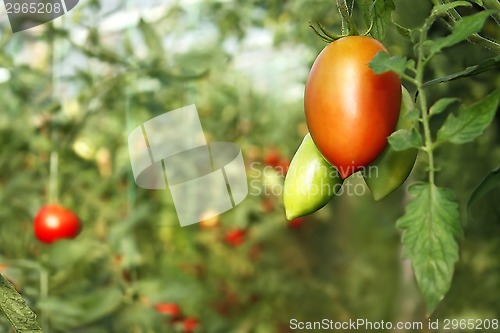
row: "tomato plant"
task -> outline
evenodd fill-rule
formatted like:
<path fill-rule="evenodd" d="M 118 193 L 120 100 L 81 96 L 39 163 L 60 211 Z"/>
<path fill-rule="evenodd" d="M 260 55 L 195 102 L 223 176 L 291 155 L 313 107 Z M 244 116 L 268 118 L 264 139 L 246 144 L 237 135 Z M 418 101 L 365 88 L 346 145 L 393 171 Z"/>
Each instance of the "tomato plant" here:
<path fill-rule="evenodd" d="M 478 35 L 488 18 L 499 19 L 494 10 L 483 10 L 462 18 L 455 8 L 473 6 L 468 2 L 460 1 L 445 3 L 435 0 L 433 9 L 420 28 L 410 29 L 398 26 L 398 30 L 415 45 L 416 59 L 408 59 L 402 56 L 391 56 L 380 42 L 368 36 L 358 36 L 346 1 L 336 0 L 343 20 L 343 36 L 335 36 L 318 23 L 319 30 L 312 28 L 328 44 L 315 60 L 305 86 L 304 105 L 307 124 L 314 143 L 325 159 L 336 167 L 343 179 L 368 165 L 374 168 L 375 175 L 364 175 L 375 200 L 379 200 L 401 186 L 410 173 L 419 149 L 427 154 L 427 180 L 410 185 L 409 192 L 412 198 L 403 216 L 395 223 L 403 232 L 404 257 L 411 260 L 417 283 L 427 304 L 427 314 L 433 312 L 450 287 L 455 265 L 459 258 L 457 239 L 462 235 L 458 201 L 453 191 L 436 185 L 436 175 L 439 170 L 436 159 L 436 150 L 447 143 L 460 144 L 472 141 L 479 137 L 492 122 L 500 103 L 500 89 L 496 89 L 482 100 L 470 105 L 462 105 L 455 114 L 450 113 L 442 123 L 432 121 L 454 104 L 460 102 L 460 98 L 450 97 L 440 99 L 430 106 L 428 100 L 428 86 L 479 74 L 498 66 L 500 59 L 496 57 L 484 61 L 461 72 L 430 80 L 425 79 L 426 69 L 431 60 L 446 49 L 468 39 L 500 53 L 500 44 Z M 391 13 L 394 8 L 392 1 L 363 7 L 369 28 L 368 33 L 380 40 L 384 37 Z M 444 17 L 449 19 L 450 35 L 434 40 L 428 39 L 431 26 Z M 287 207 L 288 198 L 285 192 L 284 201 L 288 212 L 296 208 L 301 212 L 314 211 L 324 204 L 320 196 L 321 206 L 314 200 L 298 200 Z M 494 171 L 477 188 L 470 200 L 472 204 L 490 188 L 498 183 Z M 409 94 L 405 91 L 401 109 L 401 78 L 417 90 L 415 108 Z M 301 180 L 301 174 L 291 172 L 286 181 L 293 184 Z M 316 164 L 316 157 L 308 156 L 301 164 L 312 166 Z M 498 10 L 500 6 L 487 3 L 485 8 L 493 7 Z M 310 189 L 307 198 L 314 197 Z"/>
<path fill-rule="evenodd" d="M 304 105 L 307 124 L 313 140 L 320 151 L 327 160 L 336 167 L 344 179 L 356 171 L 373 161 L 387 145 L 387 137 L 394 131 L 399 114 L 401 99 L 401 83 L 399 77 L 394 73 L 375 74 L 367 65 L 378 51 L 388 52 L 379 41 L 370 37 L 362 36 L 349 36 L 338 39 L 326 46 L 315 60 L 306 83 L 304 98 Z"/>
<path fill-rule="evenodd" d="M 43 207 L 39 210 L 35 218 L 33 227 L 35 235 L 40 242 L 48 243 L 52 243 L 61 239 L 76 237 L 80 231 L 81 226 L 79 218 L 73 212 L 68 209 L 56 204 L 51 204 Z"/>

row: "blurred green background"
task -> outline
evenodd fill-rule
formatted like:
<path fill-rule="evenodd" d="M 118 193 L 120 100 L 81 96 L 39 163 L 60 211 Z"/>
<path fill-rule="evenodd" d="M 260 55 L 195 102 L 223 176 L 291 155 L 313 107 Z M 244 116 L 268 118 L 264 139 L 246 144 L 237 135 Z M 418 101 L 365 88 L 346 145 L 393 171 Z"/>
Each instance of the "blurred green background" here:
<path fill-rule="evenodd" d="M 153 307 L 159 303 L 177 303 L 186 316 L 199 318 L 199 332 L 290 332 L 289 320 L 312 321 L 327 318 L 339 321 L 361 318 L 373 321 L 426 321 L 424 303 L 418 292 L 410 264 L 401 259 L 400 232 L 394 226 L 408 199 L 404 187 L 380 202 L 374 202 L 360 178 L 349 180 L 363 189 L 361 195 L 342 195 L 318 212 L 291 226 L 285 220 L 281 197 L 282 171 L 307 132 L 302 104 L 303 88 L 312 62 L 325 45 L 308 26 L 317 20 L 333 31 L 340 31 L 340 18 L 333 1 L 288 0 L 176 1 L 84 1 L 58 21 L 12 35 L 6 16 L 2 14 L 0 44 L 0 273 L 10 279 L 38 314 L 45 332 L 106 333 L 176 332 L 182 329 Z M 249 178 L 249 197 L 236 208 L 209 222 L 180 228 L 169 191 L 143 190 L 134 184 L 127 148 L 128 133 L 147 119 L 189 104 L 196 104 L 207 140 L 234 142 L 242 148 Z M 468 221 L 462 208 L 465 235 L 452 287 L 432 318 L 500 319 L 500 209 L 498 188 L 479 202 L 473 211 L 474 221 Z M 476 142 L 461 146 L 446 145 L 438 151 L 438 185 L 453 188 L 463 208 L 474 188 L 500 161 L 500 122 L 499 118 Z M 80 216 L 84 227 L 78 238 L 46 246 L 35 239 L 32 230 L 33 218 L 40 207 L 48 203 L 49 159 L 51 152 L 59 153 L 59 201 Z M 430 88 L 430 103 L 444 96 L 457 97 L 470 104 L 500 85 L 500 73 L 494 71 Z M 429 79 L 461 70 L 494 55 L 478 45 L 461 44 L 436 58 L 427 74 Z M 431 9 L 431 1 L 397 0 L 393 19 L 410 29 L 421 24 Z M 412 47 L 391 25 L 384 42 L 390 53 L 413 57 Z M 244 242 L 236 247 L 225 240 L 226 233 L 235 229 L 245 230 Z M 426 160 L 421 154 L 409 181 L 424 180 Z M 484 33 L 500 38 L 499 26 L 491 19 L 484 28 Z M 430 33 L 435 37 L 446 34 L 444 25 L 436 24 Z M 4 318 L 0 317 L 0 332 L 13 332 Z"/>

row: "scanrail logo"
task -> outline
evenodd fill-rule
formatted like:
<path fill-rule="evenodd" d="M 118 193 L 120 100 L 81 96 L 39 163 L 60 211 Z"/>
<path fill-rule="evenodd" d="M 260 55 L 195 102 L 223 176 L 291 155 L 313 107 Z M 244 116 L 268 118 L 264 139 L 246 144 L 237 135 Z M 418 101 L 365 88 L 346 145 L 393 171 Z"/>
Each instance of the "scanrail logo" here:
<path fill-rule="evenodd" d="M 141 126 L 133 130 L 128 137 L 128 145 L 132 169 L 137 186 L 147 189 L 170 189 L 179 220 L 181 226 L 187 226 L 218 215 L 233 208 L 244 200 L 248 193 L 248 187 L 245 167 L 241 151 L 236 145 L 226 142 L 207 143 L 195 105 L 191 105 L 168 112 L 147 121 Z"/>
<path fill-rule="evenodd" d="M 78 4 L 79 0 L 23 0 L 19 1 L 15 0 L 4 0 L 5 7 L 7 12 L 12 30 L 14 33 L 32 28 L 49 22 L 65 14 L 74 8 Z"/>

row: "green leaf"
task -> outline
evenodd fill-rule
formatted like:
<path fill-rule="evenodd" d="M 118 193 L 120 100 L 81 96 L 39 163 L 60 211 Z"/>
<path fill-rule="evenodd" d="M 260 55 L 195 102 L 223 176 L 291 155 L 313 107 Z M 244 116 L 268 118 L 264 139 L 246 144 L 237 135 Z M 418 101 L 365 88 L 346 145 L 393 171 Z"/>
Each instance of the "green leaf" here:
<path fill-rule="evenodd" d="M 431 53 L 437 53 L 441 50 L 459 43 L 465 40 L 474 34 L 479 32 L 482 28 L 486 20 L 490 15 L 494 11 L 486 10 L 466 17 L 458 21 L 453 29 L 451 34 L 443 38 L 436 40 L 432 46 Z"/>
<path fill-rule="evenodd" d="M 412 148 L 420 148 L 423 144 L 422 138 L 419 132 L 415 129 L 402 129 L 394 132 L 388 138 L 389 143 L 395 151 L 401 151 Z"/>
<path fill-rule="evenodd" d="M 362 0 L 361 3 L 366 24 L 372 27 L 370 34 L 374 38 L 380 41 L 384 39 L 388 26 L 390 22 L 391 14 L 395 9 L 394 0 Z"/>
<path fill-rule="evenodd" d="M 397 30 L 400 34 L 402 36 L 408 40 L 410 41 L 414 40 L 412 38 L 411 29 L 404 27 L 393 21 L 392 23 L 394 24 Z"/>
<path fill-rule="evenodd" d="M 432 10 L 431 15 L 436 16 L 440 16 L 445 14 L 450 10 L 452 9 L 460 6 L 465 7 L 472 7 L 472 4 L 466 1 L 455 1 L 455 2 L 443 4 L 435 6 Z"/>
<path fill-rule="evenodd" d="M 485 60 L 476 65 L 470 66 L 464 70 L 460 72 L 452 74 L 439 78 L 434 79 L 429 81 L 424 84 L 424 86 L 428 86 L 433 84 L 438 83 L 446 82 L 462 78 L 477 75 L 487 71 L 496 69 L 500 69 L 500 55 L 492 58 Z"/>
<path fill-rule="evenodd" d="M 151 57 L 157 59 L 163 58 L 165 51 L 163 47 L 163 44 L 161 39 L 151 24 L 146 22 L 142 18 L 138 25 L 138 27 L 143 37 L 143 38 Z"/>
<path fill-rule="evenodd" d="M 430 107 L 430 115 L 436 115 L 441 113 L 446 110 L 447 107 L 452 104 L 461 100 L 458 98 L 444 98 L 439 100 Z"/>
<path fill-rule="evenodd" d="M 500 185 L 500 166 L 487 175 L 474 190 L 469 199 L 467 205 L 467 210 L 469 218 L 472 220 L 471 213 L 472 208 L 477 202 L 494 188 Z"/>
<path fill-rule="evenodd" d="M 409 111 L 404 115 L 405 119 L 411 122 L 415 122 L 420 120 L 420 113 L 419 109 L 413 108 L 415 109 L 413 109 Z"/>
<path fill-rule="evenodd" d="M 405 213 L 397 222 L 397 227 L 404 230 L 402 241 L 404 246 L 403 257 L 411 260 L 418 286 L 426 301 L 428 314 L 431 314 L 449 289 L 454 271 L 454 264 L 459 260 L 459 251 L 457 239 L 462 233 L 459 217 L 458 205 L 452 191 L 427 183 L 416 183 L 409 188 L 409 193 L 413 198 L 407 206 Z"/>
<path fill-rule="evenodd" d="M 387 72 L 392 71 L 399 75 L 403 75 L 407 67 L 411 65 L 410 61 L 408 61 L 406 57 L 394 56 L 390 56 L 387 52 L 379 51 L 373 58 L 369 64 L 370 68 L 377 74 L 381 74 Z"/>
<path fill-rule="evenodd" d="M 42 331 L 36 320 L 36 315 L 27 305 L 23 297 L 19 294 L 8 280 L 6 280 L 0 273 L 0 312 L 5 315 L 17 333 L 41 333 Z"/>
<path fill-rule="evenodd" d="M 437 141 L 440 142 L 449 141 L 453 143 L 459 144 L 471 141 L 480 136 L 492 121 L 498 108 L 500 100 L 500 89 L 497 89 L 482 100 L 468 107 L 462 106 L 458 111 L 457 115 L 451 114 L 448 116 L 445 122 L 438 132 Z"/>
<path fill-rule="evenodd" d="M 500 24 L 500 2 L 497 0 L 482 0 L 480 5 L 484 8 L 487 9 L 492 9 L 493 11 L 492 15 L 491 13 L 492 18 L 496 21 L 497 24 Z M 480 0 L 475 0 L 478 1 Z"/>

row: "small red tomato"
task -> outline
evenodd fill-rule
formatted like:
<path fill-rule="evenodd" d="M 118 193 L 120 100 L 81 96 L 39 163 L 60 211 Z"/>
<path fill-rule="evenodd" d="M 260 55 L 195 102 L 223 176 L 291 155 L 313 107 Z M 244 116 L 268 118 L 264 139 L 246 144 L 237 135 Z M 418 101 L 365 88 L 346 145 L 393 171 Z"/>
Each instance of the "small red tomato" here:
<path fill-rule="evenodd" d="M 277 166 L 278 171 L 283 175 L 286 175 L 289 167 L 290 165 L 290 161 L 286 159 L 282 158 L 279 162 Z"/>
<path fill-rule="evenodd" d="M 274 167 L 278 166 L 280 161 L 281 157 L 279 150 L 277 148 L 273 148 L 266 153 L 264 157 L 264 163 L 268 166 Z"/>
<path fill-rule="evenodd" d="M 298 229 L 302 227 L 303 222 L 303 218 L 301 217 L 294 219 L 288 223 L 288 227 L 292 229 Z"/>
<path fill-rule="evenodd" d="M 191 333 L 195 331 L 198 328 L 199 324 L 199 320 L 193 317 L 188 317 L 183 320 L 183 332 L 186 333 Z"/>
<path fill-rule="evenodd" d="M 246 235 L 246 231 L 242 229 L 234 229 L 232 230 L 231 230 L 227 233 L 226 234 L 224 238 L 225 242 L 233 246 L 238 246 L 242 244 L 245 240 Z"/>
<path fill-rule="evenodd" d="M 179 318 L 181 315 L 181 310 L 179 306 L 177 304 L 173 303 L 158 303 L 155 305 L 155 309 L 158 313 L 169 316 L 173 319 Z"/>
<path fill-rule="evenodd" d="M 37 214 L 34 221 L 34 233 L 38 240 L 45 243 L 52 243 L 64 238 L 73 238 L 77 236 L 80 231 L 81 226 L 78 217 L 71 211 L 57 204 L 52 204 L 41 207 Z"/>

